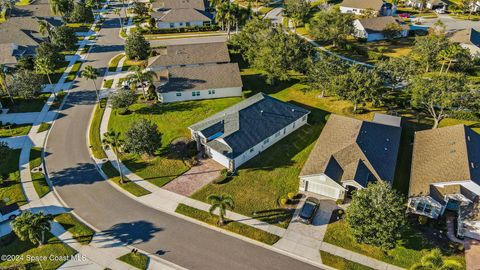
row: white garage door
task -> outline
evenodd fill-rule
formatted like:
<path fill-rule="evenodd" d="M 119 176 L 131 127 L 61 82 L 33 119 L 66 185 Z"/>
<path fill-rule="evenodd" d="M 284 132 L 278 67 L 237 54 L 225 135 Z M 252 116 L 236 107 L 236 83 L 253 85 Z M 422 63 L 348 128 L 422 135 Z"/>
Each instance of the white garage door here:
<path fill-rule="evenodd" d="M 336 199 L 338 199 L 339 195 L 339 190 L 333 187 L 309 181 L 307 181 L 307 187 L 306 191 L 307 191 Z"/>

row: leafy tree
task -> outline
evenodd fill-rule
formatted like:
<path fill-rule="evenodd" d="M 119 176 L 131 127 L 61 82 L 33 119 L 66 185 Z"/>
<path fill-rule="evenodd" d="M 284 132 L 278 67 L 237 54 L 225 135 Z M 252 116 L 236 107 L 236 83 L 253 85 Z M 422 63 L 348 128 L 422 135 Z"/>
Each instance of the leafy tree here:
<path fill-rule="evenodd" d="M 148 82 L 149 84 L 153 84 L 154 79 L 159 77 L 157 75 L 154 71 L 148 70 L 146 70 L 139 66 L 133 66 L 130 70 L 134 72 L 127 77 L 132 83 L 136 85 L 140 84 L 142 89 L 142 92 L 144 100 L 147 100 L 147 94 L 145 88 L 145 83 Z"/>
<path fill-rule="evenodd" d="M 219 23 L 222 29 L 227 31 L 228 38 L 230 38 L 231 30 L 232 26 L 238 21 L 237 17 L 239 13 L 238 11 L 239 7 L 235 5 L 228 1 L 215 6 L 216 12 L 215 16 L 215 20 Z"/>
<path fill-rule="evenodd" d="M 447 38 L 444 34 L 435 34 L 431 33 L 426 36 L 417 36 L 415 39 L 414 45 L 411 52 L 411 56 L 417 61 L 419 65 L 423 66 L 425 68 L 425 72 L 429 72 L 431 69 L 436 67 L 438 60 L 440 52 L 448 46 L 449 42 Z"/>
<path fill-rule="evenodd" d="M 399 84 L 403 82 L 407 82 L 415 73 L 417 68 L 416 63 L 407 57 L 393 57 L 378 61 L 376 66 L 377 70 L 386 81 L 392 87 L 392 91 Z"/>
<path fill-rule="evenodd" d="M 34 213 L 28 210 L 24 211 L 16 218 L 11 222 L 12 229 L 17 236 L 23 241 L 28 240 L 32 243 L 41 246 L 45 243 L 45 233 L 51 231 L 51 221 L 53 220 L 53 216 L 48 214 L 46 216 L 43 212 L 38 213 Z"/>
<path fill-rule="evenodd" d="M 92 23 L 94 20 L 94 15 L 92 9 L 85 6 L 85 4 L 81 2 L 78 2 L 74 7 L 69 16 L 68 20 L 73 23 Z"/>
<path fill-rule="evenodd" d="M 455 70 L 464 71 L 468 69 L 472 66 L 472 59 L 469 51 L 458 44 L 454 43 L 455 44 L 449 44 L 444 50 L 440 51 L 437 57 L 441 64 L 440 72 L 444 71 L 445 63 L 447 66 L 445 72 L 448 72 L 454 63 Z"/>
<path fill-rule="evenodd" d="M 310 25 L 309 30 L 311 35 L 317 39 L 333 43 L 334 48 L 346 42 L 347 38 L 354 33 L 354 28 L 353 23 L 354 19 L 353 15 L 349 14 L 343 14 L 337 9 L 332 9 L 328 10 L 323 10 L 317 13 L 310 21 Z"/>
<path fill-rule="evenodd" d="M 3 64 L 0 64 L 0 88 L 1 92 L 7 94 L 10 99 L 11 103 L 14 104 L 14 102 L 13 95 L 9 86 L 7 82 L 8 73 Z"/>
<path fill-rule="evenodd" d="M 80 75 L 88 80 L 91 80 L 94 86 L 96 94 L 97 100 L 98 103 L 100 99 L 99 95 L 99 91 L 98 88 L 96 84 L 96 80 L 98 76 L 98 74 L 97 70 L 90 65 L 88 67 L 87 65 L 83 71 L 82 71 Z"/>
<path fill-rule="evenodd" d="M 378 16 L 378 11 L 374 9 L 370 8 L 366 8 L 368 9 L 363 10 L 361 16 L 363 18 L 373 18 Z"/>
<path fill-rule="evenodd" d="M 52 91 L 54 95 L 56 99 L 56 94 L 54 88 L 50 75 L 54 73 L 55 69 L 55 63 L 54 63 L 49 59 L 45 57 L 37 57 L 35 60 L 35 70 L 38 74 L 42 74 L 47 76 L 49 83 L 53 88 Z"/>
<path fill-rule="evenodd" d="M 413 78 L 409 85 L 409 90 L 411 94 L 411 102 L 413 106 L 424 111 L 433 118 L 434 122 L 433 128 L 437 128 L 439 124 L 444 118 L 448 117 L 452 110 L 457 107 L 467 108 L 471 107 L 475 98 L 472 96 L 474 92 L 469 89 L 464 75 L 451 73 L 436 73 L 429 76 L 420 75 Z"/>
<path fill-rule="evenodd" d="M 48 38 L 48 41 L 51 41 L 52 36 L 54 28 L 54 27 L 45 20 L 41 19 L 42 20 L 37 20 L 37 21 L 39 28 L 39 33 Z"/>
<path fill-rule="evenodd" d="M 336 56 L 325 54 L 321 54 L 318 60 L 314 62 L 310 65 L 306 74 L 309 85 L 314 89 L 317 89 L 321 91 L 321 97 L 324 97 L 326 93 L 331 92 L 334 87 L 335 80 L 333 79 L 340 74 L 345 73 L 348 67 L 345 62 Z"/>
<path fill-rule="evenodd" d="M 110 99 L 112 107 L 116 109 L 122 109 L 127 112 L 129 106 L 135 103 L 137 97 L 136 97 L 135 93 L 129 90 L 120 89 L 110 95 Z"/>
<path fill-rule="evenodd" d="M 64 16 L 70 13 L 74 8 L 74 4 L 72 0 L 49 0 L 50 9 L 54 15 L 60 15 Z"/>
<path fill-rule="evenodd" d="M 149 11 L 148 8 L 145 3 L 139 2 L 134 2 L 133 5 L 133 12 L 139 16 L 142 17 L 147 16 Z"/>
<path fill-rule="evenodd" d="M 30 99 L 35 97 L 37 93 L 39 93 L 41 89 L 42 81 L 40 77 L 35 73 L 31 71 L 22 69 L 14 73 L 12 81 L 15 82 L 11 87 L 14 94 L 22 97 L 26 99 Z"/>
<path fill-rule="evenodd" d="M 458 262 L 454 260 L 450 259 L 445 260 L 442 258 L 442 254 L 440 249 L 435 248 L 431 252 L 427 254 L 422 257 L 420 262 L 413 265 L 409 270 L 460 270 L 464 267 Z"/>
<path fill-rule="evenodd" d="M 287 16 L 292 19 L 292 20 L 294 24 L 294 28 L 295 30 L 297 25 L 304 22 L 308 15 L 311 9 L 311 6 L 309 1 L 305 0 L 285 0 L 284 3 L 284 11 Z"/>
<path fill-rule="evenodd" d="M 52 41 L 53 44 L 62 50 L 69 50 L 75 48 L 75 45 L 77 41 L 77 38 L 73 29 L 65 25 L 63 25 L 58 27 L 53 30 Z"/>
<path fill-rule="evenodd" d="M 55 69 L 59 67 L 60 63 L 64 61 L 64 57 L 59 53 L 59 48 L 53 44 L 48 42 L 43 42 L 37 47 L 36 52 L 36 59 L 41 58 L 47 59 L 51 65 L 52 69 Z"/>
<path fill-rule="evenodd" d="M 15 69 L 19 70 L 20 69 L 33 70 L 34 68 L 34 58 L 31 56 L 23 56 L 18 59 L 17 64 L 15 67 Z"/>
<path fill-rule="evenodd" d="M 122 147 L 123 146 L 123 142 L 120 138 L 120 132 L 116 132 L 113 130 L 109 130 L 108 132 L 104 133 L 104 135 L 103 144 L 109 147 L 114 151 L 116 158 L 117 164 L 117 168 L 120 175 L 120 183 L 123 184 L 125 183 L 123 172 L 121 169 L 120 161 L 118 152 L 118 148 Z M 131 91 L 123 90 L 122 91 L 129 92 Z"/>
<path fill-rule="evenodd" d="M 149 55 L 150 51 L 150 44 L 144 37 L 144 36 L 139 33 L 135 32 L 131 32 L 129 36 L 127 38 L 125 44 L 125 52 L 128 59 L 143 60 L 147 59 Z"/>
<path fill-rule="evenodd" d="M 461 4 L 463 12 L 469 14 L 468 19 L 470 19 L 473 12 L 473 10 L 474 4 L 478 1 L 476 0 L 461 0 Z"/>
<path fill-rule="evenodd" d="M 402 27 L 402 26 L 397 23 L 396 23 L 393 22 L 386 25 L 382 32 L 385 37 L 390 40 L 401 37 L 402 31 L 404 31 Z"/>
<path fill-rule="evenodd" d="M 405 215 L 405 208 L 401 195 L 390 187 L 386 182 L 380 180 L 374 183 L 368 184 L 367 188 L 357 190 L 353 195 L 351 203 L 346 212 L 346 220 L 350 227 L 357 242 L 368 244 L 380 247 L 385 250 L 394 248 L 396 240 L 400 239 L 402 232 L 406 226 Z"/>
<path fill-rule="evenodd" d="M 270 33 L 272 25 L 270 21 L 256 17 L 246 23 L 241 32 L 233 36 L 229 43 L 240 51 L 243 59 L 252 64 L 257 54 L 259 43 L 269 38 Z"/>
<path fill-rule="evenodd" d="M 0 144 L 0 161 L 4 161 L 7 157 L 11 149 L 8 144 L 9 143 L 5 142 L 1 141 Z"/>
<path fill-rule="evenodd" d="M 286 37 L 285 49 L 286 56 L 286 60 L 289 66 L 289 68 L 301 73 L 305 74 L 308 69 L 308 63 L 311 59 L 315 58 L 316 51 L 311 44 L 302 38 L 295 34 L 288 34 L 283 33 Z"/>
<path fill-rule="evenodd" d="M 233 198 L 231 196 L 223 194 L 224 195 L 216 195 L 213 194 L 207 197 L 207 199 L 210 202 L 211 206 L 209 209 L 210 214 L 214 215 L 213 214 L 216 209 L 219 209 L 219 225 L 222 226 L 226 224 L 225 219 L 226 212 L 227 208 L 232 209 L 234 209 L 235 205 Z"/>
<path fill-rule="evenodd" d="M 130 152 L 137 154 L 145 154 L 150 156 L 154 155 L 156 150 L 158 150 L 161 146 L 161 133 L 159 133 L 157 125 L 143 118 L 133 123 L 125 135 L 125 149 Z"/>

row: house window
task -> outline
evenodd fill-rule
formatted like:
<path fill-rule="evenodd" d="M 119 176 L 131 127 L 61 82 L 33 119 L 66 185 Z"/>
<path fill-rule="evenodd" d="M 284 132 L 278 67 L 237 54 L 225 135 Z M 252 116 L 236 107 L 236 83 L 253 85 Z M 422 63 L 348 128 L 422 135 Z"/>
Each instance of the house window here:
<path fill-rule="evenodd" d="M 192 96 L 200 96 L 200 92 L 199 91 L 195 92 L 196 91 L 192 92 Z"/>
<path fill-rule="evenodd" d="M 175 28 L 174 23 L 170 23 L 170 28 L 174 28 L 174 26 Z"/>
<path fill-rule="evenodd" d="M 215 90 L 210 90 L 209 89 L 208 94 L 215 94 Z"/>
<path fill-rule="evenodd" d="M 267 144 L 269 142 L 269 138 L 268 138 L 264 140 L 263 143 L 263 144 Z"/>
<path fill-rule="evenodd" d="M 186 26 L 188 27 L 192 26 L 190 24 L 190 22 L 186 22 Z"/>
<path fill-rule="evenodd" d="M 182 93 L 178 92 L 179 93 L 176 93 L 177 98 L 178 97 L 182 96 Z"/>
<path fill-rule="evenodd" d="M 182 26 L 183 26 L 183 22 L 180 22 L 179 25 Z"/>
<path fill-rule="evenodd" d="M 197 93 L 197 96 L 200 96 L 200 91 L 195 92 Z"/>

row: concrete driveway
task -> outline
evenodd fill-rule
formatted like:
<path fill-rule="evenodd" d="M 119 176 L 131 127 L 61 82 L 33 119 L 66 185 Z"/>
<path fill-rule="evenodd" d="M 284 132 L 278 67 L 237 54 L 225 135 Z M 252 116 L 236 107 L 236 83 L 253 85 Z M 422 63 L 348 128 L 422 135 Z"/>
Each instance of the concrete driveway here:
<path fill-rule="evenodd" d="M 299 221 L 299 216 L 301 208 L 303 205 L 306 198 L 313 195 L 312 194 L 306 194 L 298 205 L 291 222 L 283 238 L 275 244 L 276 247 L 295 254 L 317 261 L 321 261 L 319 250 L 321 243 L 323 240 L 331 215 L 334 210 L 338 208 L 334 201 L 326 197 L 315 195 L 314 196 L 320 200 L 320 207 L 315 216 L 311 225 L 304 224 Z"/>

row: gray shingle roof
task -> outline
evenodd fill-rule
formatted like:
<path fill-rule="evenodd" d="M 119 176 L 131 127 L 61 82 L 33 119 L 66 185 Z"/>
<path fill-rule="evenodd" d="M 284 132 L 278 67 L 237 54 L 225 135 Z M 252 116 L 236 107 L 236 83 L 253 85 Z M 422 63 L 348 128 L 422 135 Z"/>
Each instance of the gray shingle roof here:
<path fill-rule="evenodd" d="M 480 185 L 480 135 L 475 132 L 470 128 L 464 125 L 456 125 L 452 126 L 417 132 L 415 133 L 409 194 L 411 196 L 427 195 L 430 189 L 430 185 L 434 183 L 471 180 Z"/>
<path fill-rule="evenodd" d="M 167 70 L 168 82 L 160 87 L 161 92 L 183 91 L 188 90 L 201 90 L 216 89 L 232 87 L 243 87 L 238 64 L 234 63 L 228 63 L 226 64 L 214 64 L 186 67 L 182 67 L 170 68 Z M 157 73 L 163 73 L 162 71 Z"/>
<path fill-rule="evenodd" d="M 384 3 L 383 0 L 344 0 L 340 5 L 340 6 L 347 7 L 362 9 L 369 9 L 380 10 Z"/>
<path fill-rule="evenodd" d="M 207 22 L 211 21 L 211 18 L 207 16 L 205 12 L 203 11 L 191 8 L 183 8 L 179 9 L 171 9 L 164 11 L 151 12 L 151 17 L 156 19 L 159 21 L 168 23 L 181 22 L 189 22 L 198 21 Z"/>
<path fill-rule="evenodd" d="M 468 29 L 464 29 L 451 32 L 447 34 L 451 41 L 456 43 L 467 44 L 471 44 L 480 47 L 480 34 L 476 29 L 472 28 Z"/>
<path fill-rule="evenodd" d="M 358 20 L 368 33 L 373 33 L 382 32 L 386 27 L 388 25 L 393 23 L 401 26 L 403 30 L 407 30 L 408 26 L 404 25 L 400 25 L 400 24 L 394 17 L 390 16 L 381 16 L 383 17 L 378 17 L 362 19 Z"/>
<path fill-rule="evenodd" d="M 281 130 L 290 124 L 308 114 L 310 112 L 295 105 L 281 101 L 262 93 L 259 93 L 204 120 L 191 126 L 190 130 L 201 132 L 204 136 L 209 137 L 216 134 L 220 136 L 207 142 L 207 145 L 219 152 L 232 159 L 238 156 Z"/>
<path fill-rule="evenodd" d="M 153 9 L 174 9 L 187 8 L 191 8 L 201 10 L 205 10 L 205 5 L 204 0 L 156 0 L 152 5 Z"/>
<path fill-rule="evenodd" d="M 148 67 L 153 69 L 163 67 L 182 65 L 189 65 L 207 63 L 225 63 L 230 62 L 230 58 L 227 46 L 225 42 L 215 42 L 211 43 L 188 44 L 182 45 L 171 45 L 166 47 L 166 49 L 159 50 L 160 54 L 149 59 Z"/>
<path fill-rule="evenodd" d="M 401 128 L 394 126 L 373 122 L 359 120 L 338 115 L 331 115 L 301 172 L 301 176 L 315 175 L 324 173 L 334 180 L 338 182 L 353 180 L 364 186 L 369 182 L 375 179 L 379 179 L 392 183 L 394 178 L 401 133 Z"/>

